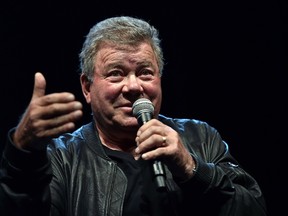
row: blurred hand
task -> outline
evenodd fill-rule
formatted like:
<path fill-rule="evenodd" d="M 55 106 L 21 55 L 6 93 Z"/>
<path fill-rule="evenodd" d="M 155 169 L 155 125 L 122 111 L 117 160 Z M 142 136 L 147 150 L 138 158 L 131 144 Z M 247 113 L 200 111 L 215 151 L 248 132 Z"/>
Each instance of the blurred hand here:
<path fill-rule="evenodd" d="M 82 104 L 75 100 L 75 96 L 68 92 L 54 93 L 45 95 L 46 85 L 46 81 L 42 73 L 38 72 L 35 74 L 33 94 L 30 102 L 19 123 L 13 136 L 13 141 L 18 148 L 33 149 L 42 149 L 46 148 L 46 142 L 50 139 L 66 132 L 73 130 L 75 127 L 75 122 L 81 118 L 83 114 L 82 111 Z"/>

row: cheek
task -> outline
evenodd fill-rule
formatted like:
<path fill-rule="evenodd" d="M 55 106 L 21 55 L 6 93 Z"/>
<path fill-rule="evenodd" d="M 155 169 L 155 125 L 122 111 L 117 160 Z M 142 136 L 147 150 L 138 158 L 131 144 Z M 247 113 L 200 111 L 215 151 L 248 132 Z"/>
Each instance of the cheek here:
<path fill-rule="evenodd" d="M 102 86 L 100 92 L 98 92 L 100 98 L 101 97 L 102 99 L 109 100 L 114 100 L 121 94 L 122 90 L 122 85 L 120 85 L 115 83 L 111 84 L 107 83 L 107 84 Z"/>
<path fill-rule="evenodd" d="M 104 101 L 108 101 L 112 100 L 115 96 L 115 92 L 111 86 L 107 85 L 103 85 L 99 83 L 98 83 L 94 85 L 96 86 L 91 87 L 89 94 L 86 98 L 87 103 L 91 103 L 92 102 L 98 104 L 100 100 L 100 103 L 104 103 Z M 101 105 L 102 104 L 98 105 L 101 106 Z M 96 87 L 97 85 L 97 89 Z"/>
<path fill-rule="evenodd" d="M 162 96 L 162 91 L 161 86 L 159 81 L 156 82 L 156 81 L 152 83 L 149 83 L 149 85 L 147 85 L 144 87 L 143 87 L 148 95 L 152 98 L 155 99 L 153 98 L 158 98 Z"/>
<path fill-rule="evenodd" d="M 160 112 L 162 100 L 162 90 L 160 86 L 160 85 L 156 84 L 158 85 L 151 86 L 151 87 L 147 89 L 147 94 L 148 94 L 155 105 L 155 114 Z"/>

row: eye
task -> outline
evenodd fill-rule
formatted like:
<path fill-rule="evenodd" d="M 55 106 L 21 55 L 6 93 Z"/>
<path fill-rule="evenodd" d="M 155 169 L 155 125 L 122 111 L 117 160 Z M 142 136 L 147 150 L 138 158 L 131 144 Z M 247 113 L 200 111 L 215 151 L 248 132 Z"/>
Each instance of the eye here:
<path fill-rule="evenodd" d="M 110 71 L 107 75 L 107 77 L 115 77 L 124 76 L 124 75 L 123 71 L 119 70 L 112 70 L 114 71 Z"/>
<path fill-rule="evenodd" d="M 140 79 L 147 80 L 151 80 L 153 78 L 154 74 L 155 73 L 151 70 L 146 68 L 145 69 L 143 68 L 140 72 L 139 70 L 138 76 Z"/>
<path fill-rule="evenodd" d="M 148 68 L 142 68 L 142 69 L 138 71 L 138 76 L 153 76 L 154 75 L 154 71 L 152 69 Z"/>
<path fill-rule="evenodd" d="M 124 79 L 125 75 L 125 74 L 122 70 L 116 69 L 110 71 L 106 74 L 105 78 L 107 81 L 112 82 L 120 82 Z"/>
<path fill-rule="evenodd" d="M 143 75 L 153 75 L 153 72 L 152 71 L 147 69 L 142 69 L 144 70 L 141 70 L 140 74 Z"/>

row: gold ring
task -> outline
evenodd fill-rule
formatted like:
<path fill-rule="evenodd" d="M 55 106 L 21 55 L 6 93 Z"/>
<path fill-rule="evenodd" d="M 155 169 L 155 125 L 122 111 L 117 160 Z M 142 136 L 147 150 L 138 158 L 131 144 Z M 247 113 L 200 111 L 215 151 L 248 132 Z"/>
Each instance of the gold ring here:
<path fill-rule="evenodd" d="M 163 144 L 167 143 L 166 142 L 166 138 L 167 137 L 163 136 L 162 137 Z"/>

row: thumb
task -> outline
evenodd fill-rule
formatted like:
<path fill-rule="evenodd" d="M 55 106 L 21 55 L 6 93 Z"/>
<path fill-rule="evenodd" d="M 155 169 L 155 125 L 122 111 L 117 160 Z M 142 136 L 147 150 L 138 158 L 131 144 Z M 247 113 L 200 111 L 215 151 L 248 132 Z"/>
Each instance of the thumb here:
<path fill-rule="evenodd" d="M 33 92 L 32 99 L 40 97 L 45 95 L 46 86 L 46 82 L 45 78 L 42 73 L 38 72 L 36 72 L 34 78 L 34 87 Z"/>

